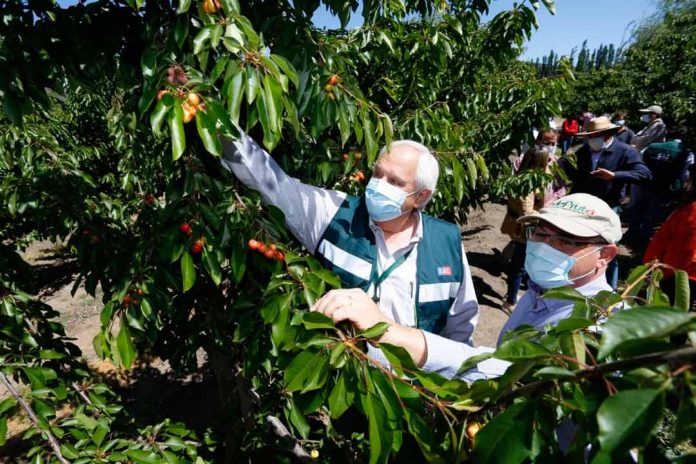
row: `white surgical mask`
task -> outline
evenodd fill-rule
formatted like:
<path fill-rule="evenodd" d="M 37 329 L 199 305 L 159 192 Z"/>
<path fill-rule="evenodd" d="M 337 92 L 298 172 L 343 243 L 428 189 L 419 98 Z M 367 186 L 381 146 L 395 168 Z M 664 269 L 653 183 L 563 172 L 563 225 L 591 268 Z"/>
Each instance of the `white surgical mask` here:
<path fill-rule="evenodd" d="M 368 183 L 365 194 L 366 204 L 370 218 L 378 222 L 388 221 L 396 218 L 403 214 L 401 209 L 403 204 L 407 197 L 418 192 L 408 193 L 397 187 L 392 185 L 383 179 L 379 179 L 372 177 Z"/>
<path fill-rule="evenodd" d="M 625 120 L 621 119 L 622 120 L 617 120 L 616 119 L 615 124 L 619 126 L 624 126 L 625 124 Z"/>
<path fill-rule="evenodd" d="M 647 114 L 645 114 L 641 116 L 641 121 L 645 123 L 649 123 L 650 121 L 650 116 Z"/>
<path fill-rule="evenodd" d="M 605 144 L 605 142 L 604 137 L 600 136 L 601 137 L 596 137 L 588 138 L 587 141 L 588 145 L 592 151 L 597 152 L 603 149 Z"/>
<path fill-rule="evenodd" d="M 541 148 L 547 150 L 548 153 L 552 155 L 553 155 L 556 153 L 557 145 L 555 144 L 552 145 L 548 144 L 543 144 L 542 143 Z"/>

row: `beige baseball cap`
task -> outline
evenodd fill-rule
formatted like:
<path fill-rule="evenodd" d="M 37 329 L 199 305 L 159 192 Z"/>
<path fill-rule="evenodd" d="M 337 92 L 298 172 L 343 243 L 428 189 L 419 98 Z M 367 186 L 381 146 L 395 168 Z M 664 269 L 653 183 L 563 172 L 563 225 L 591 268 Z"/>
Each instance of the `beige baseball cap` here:
<path fill-rule="evenodd" d="M 607 203 L 595 196 L 583 193 L 577 193 L 564 196 L 546 205 L 537 213 L 520 217 L 516 222 L 523 223 L 545 221 L 571 235 L 586 238 L 600 236 L 610 243 L 616 243 L 622 238 L 622 232 L 620 218 Z"/>
<path fill-rule="evenodd" d="M 659 115 L 661 115 L 663 110 L 662 110 L 661 106 L 657 105 L 651 105 L 646 108 L 642 109 L 639 109 L 639 112 L 648 113 L 655 113 Z"/>

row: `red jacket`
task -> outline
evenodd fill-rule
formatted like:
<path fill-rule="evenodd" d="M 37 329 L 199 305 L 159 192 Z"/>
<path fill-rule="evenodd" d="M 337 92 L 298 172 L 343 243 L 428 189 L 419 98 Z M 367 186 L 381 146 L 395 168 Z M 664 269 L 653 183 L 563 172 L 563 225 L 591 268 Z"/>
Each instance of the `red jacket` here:
<path fill-rule="evenodd" d="M 579 130 L 579 122 L 575 119 L 571 119 L 565 118 L 562 124 L 561 133 L 562 136 L 571 136 L 576 134 Z"/>
<path fill-rule="evenodd" d="M 643 259 L 645 263 L 657 259 L 664 263 L 687 272 L 690 280 L 696 280 L 696 200 L 677 209 L 666 221 L 654 235 L 648 246 Z M 664 269 L 664 275 L 668 276 L 674 274 L 670 269 Z"/>

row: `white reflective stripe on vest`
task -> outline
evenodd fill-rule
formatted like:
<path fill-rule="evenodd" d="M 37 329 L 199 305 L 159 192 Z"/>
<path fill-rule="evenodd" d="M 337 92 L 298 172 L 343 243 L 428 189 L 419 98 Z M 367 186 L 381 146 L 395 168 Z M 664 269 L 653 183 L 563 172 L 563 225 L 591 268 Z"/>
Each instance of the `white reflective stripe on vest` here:
<path fill-rule="evenodd" d="M 369 262 L 355 256 L 340 248 L 326 240 L 322 240 L 318 248 L 318 250 L 325 258 L 336 266 L 341 268 L 350 273 L 364 280 L 369 280 L 371 276 L 372 264 Z"/>
<path fill-rule="evenodd" d="M 444 283 L 423 284 L 419 286 L 418 303 L 426 303 L 447 300 L 450 298 L 455 298 L 460 285 L 460 282 L 448 282 Z"/>

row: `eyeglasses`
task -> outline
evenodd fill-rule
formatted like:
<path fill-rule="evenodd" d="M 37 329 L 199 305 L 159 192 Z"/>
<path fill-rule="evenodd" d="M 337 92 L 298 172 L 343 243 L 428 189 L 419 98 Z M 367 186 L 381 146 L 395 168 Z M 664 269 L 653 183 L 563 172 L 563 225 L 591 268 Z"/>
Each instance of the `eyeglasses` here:
<path fill-rule="evenodd" d="M 551 234 L 540 230 L 538 226 L 528 226 L 526 230 L 526 237 L 529 241 L 536 242 L 544 242 L 552 246 L 560 248 L 573 248 L 582 247 L 590 245 L 604 245 L 607 243 L 594 241 L 587 241 L 575 240 L 567 236 L 560 235 L 555 233 Z"/>

